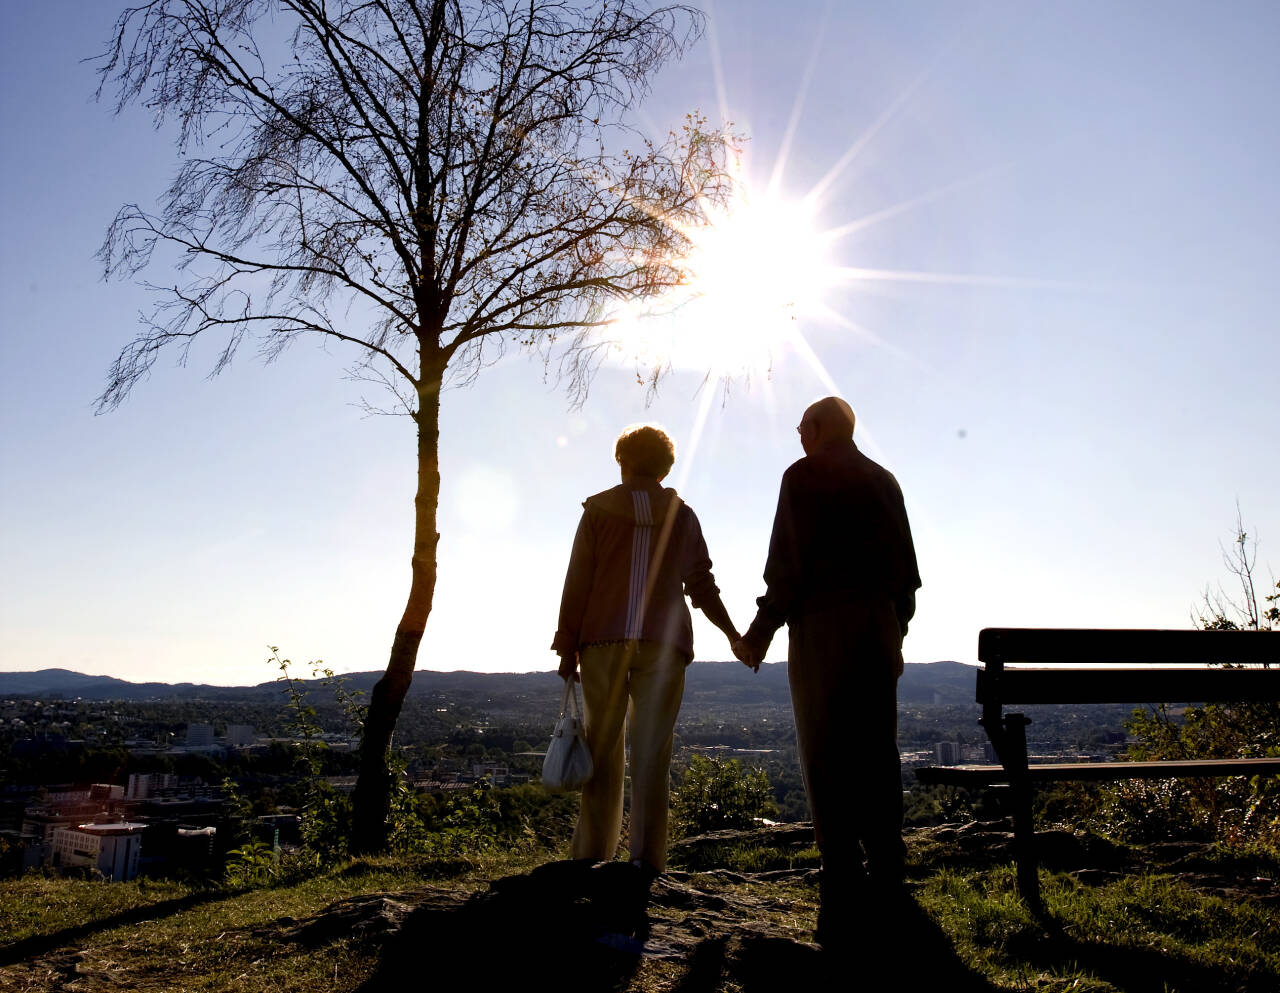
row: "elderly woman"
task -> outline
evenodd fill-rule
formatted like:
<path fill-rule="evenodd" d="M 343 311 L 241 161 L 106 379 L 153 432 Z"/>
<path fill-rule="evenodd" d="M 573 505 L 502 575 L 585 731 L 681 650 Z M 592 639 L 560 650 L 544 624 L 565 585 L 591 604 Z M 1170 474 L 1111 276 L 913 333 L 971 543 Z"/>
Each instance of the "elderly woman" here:
<path fill-rule="evenodd" d="M 622 484 L 587 498 L 572 548 L 552 650 L 561 656 L 560 675 L 568 681 L 580 670 L 587 737 L 595 772 L 585 787 L 571 850 L 574 859 L 612 860 L 619 840 L 623 807 L 624 759 L 623 734 L 630 704 L 631 784 L 630 861 L 645 884 L 664 869 L 666 861 L 670 764 L 674 725 L 682 696 L 685 668 L 693 655 L 691 619 L 685 595 L 733 642 L 739 637 L 719 596 L 698 518 L 673 490 L 660 485 L 674 464 L 675 452 L 671 438 L 657 426 L 643 425 L 625 429 L 615 443 Z"/>

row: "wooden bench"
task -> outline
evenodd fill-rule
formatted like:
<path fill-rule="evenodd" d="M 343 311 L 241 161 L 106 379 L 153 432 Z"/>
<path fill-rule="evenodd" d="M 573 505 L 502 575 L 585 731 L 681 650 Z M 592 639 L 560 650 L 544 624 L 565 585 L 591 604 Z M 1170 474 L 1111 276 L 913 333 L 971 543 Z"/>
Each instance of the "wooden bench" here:
<path fill-rule="evenodd" d="M 1037 629 L 989 628 L 980 631 L 978 655 L 984 667 L 977 672 L 977 701 L 982 707 L 981 722 L 1001 764 L 993 765 L 916 768 L 920 783 L 1005 789 L 1010 804 L 1019 890 L 1028 903 L 1038 908 L 1040 901 L 1031 798 L 1036 785 L 1054 781 L 1260 775 L 1280 774 L 1280 757 L 1147 762 L 1028 763 L 1025 728 L 1031 721 L 1020 712 L 1005 713 L 1006 705 L 1172 702 L 1280 702 L 1280 634 L 1250 631 Z"/>

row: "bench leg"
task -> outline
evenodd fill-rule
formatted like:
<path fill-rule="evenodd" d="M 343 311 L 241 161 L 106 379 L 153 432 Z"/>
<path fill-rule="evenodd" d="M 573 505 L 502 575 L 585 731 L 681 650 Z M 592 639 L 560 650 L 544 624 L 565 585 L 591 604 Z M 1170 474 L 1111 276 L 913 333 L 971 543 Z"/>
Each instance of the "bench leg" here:
<path fill-rule="evenodd" d="M 1031 722 L 1023 714 L 1008 714 L 1003 723 L 1006 752 L 1001 758 L 1011 776 L 1010 795 L 1014 833 L 1014 853 L 1016 862 L 1018 888 L 1025 902 L 1035 911 L 1042 909 L 1032 809 L 1032 789 L 1027 773 L 1028 764 L 1025 727 Z"/>
<path fill-rule="evenodd" d="M 1038 860 L 1035 848 L 1035 839 L 1032 809 L 1032 792 L 1029 784 L 1025 780 L 1019 784 L 1013 784 L 1010 793 L 1014 834 L 1014 852 L 1017 870 L 1017 884 L 1024 901 L 1034 910 L 1042 907 L 1038 876 Z"/>

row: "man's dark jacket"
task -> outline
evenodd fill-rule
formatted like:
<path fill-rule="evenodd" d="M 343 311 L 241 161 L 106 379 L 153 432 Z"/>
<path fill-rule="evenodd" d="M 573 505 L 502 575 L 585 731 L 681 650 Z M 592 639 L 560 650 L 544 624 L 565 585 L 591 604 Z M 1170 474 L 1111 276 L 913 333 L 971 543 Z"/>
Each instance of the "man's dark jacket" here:
<path fill-rule="evenodd" d="M 911 535 L 900 487 L 892 474 L 860 452 L 852 440 L 834 443 L 793 463 L 783 475 L 764 575 L 768 591 L 757 600 L 759 611 L 745 638 L 763 655 L 778 627 L 808 611 L 856 599 L 888 597 L 893 603 L 904 635 L 915 608 L 915 591 L 921 584 Z"/>

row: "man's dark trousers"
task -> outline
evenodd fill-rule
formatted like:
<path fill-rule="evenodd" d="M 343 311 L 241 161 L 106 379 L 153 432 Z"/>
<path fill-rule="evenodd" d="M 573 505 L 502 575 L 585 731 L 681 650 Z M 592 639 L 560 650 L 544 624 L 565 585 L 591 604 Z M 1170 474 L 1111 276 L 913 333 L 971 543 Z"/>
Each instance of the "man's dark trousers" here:
<path fill-rule="evenodd" d="M 892 601 L 888 597 L 863 599 L 852 596 L 789 619 L 789 674 L 801 767 L 823 865 L 823 915 L 843 914 L 847 906 L 866 885 L 891 889 L 901 884 L 905 849 L 901 835 L 903 811 L 900 763 L 896 740 L 896 683 L 902 667 L 901 631 Z"/>

